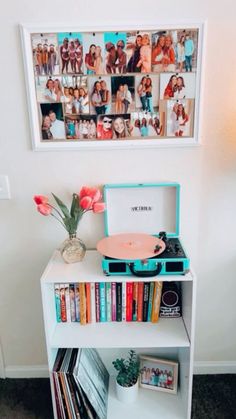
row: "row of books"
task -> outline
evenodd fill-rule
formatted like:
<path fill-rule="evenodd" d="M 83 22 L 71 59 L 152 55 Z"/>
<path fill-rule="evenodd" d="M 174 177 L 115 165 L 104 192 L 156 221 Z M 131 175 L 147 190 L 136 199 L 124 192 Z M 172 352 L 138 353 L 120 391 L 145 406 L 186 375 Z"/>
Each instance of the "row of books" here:
<path fill-rule="evenodd" d="M 52 372 L 53 384 L 55 399 L 55 403 L 58 419 L 106 419 L 107 415 L 108 387 L 109 387 L 109 374 L 98 353 L 95 349 L 85 348 L 81 349 L 75 348 L 60 348 L 57 353 Z"/>
<path fill-rule="evenodd" d="M 79 283 L 55 284 L 55 298 L 57 322 L 79 322 L 84 325 L 89 323 L 98 322 L 126 321 L 129 322 L 133 321 L 144 322 L 157 322 L 159 318 L 160 305 L 162 290 L 162 282 L 154 281 L 152 282 L 102 282 L 88 283 L 83 282 Z"/>

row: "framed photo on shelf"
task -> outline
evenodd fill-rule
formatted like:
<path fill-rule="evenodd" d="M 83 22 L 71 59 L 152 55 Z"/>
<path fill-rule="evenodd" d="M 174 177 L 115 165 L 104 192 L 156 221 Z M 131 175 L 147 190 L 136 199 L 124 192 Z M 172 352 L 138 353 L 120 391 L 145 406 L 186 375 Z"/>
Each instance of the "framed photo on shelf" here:
<path fill-rule="evenodd" d="M 175 394 L 177 393 L 178 381 L 178 363 L 173 361 L 163 359 L 159 359 L 154 357 L 141 355 L 140 358 L 141 369 L 140 376 L 140 386 L 147 389 L 164 392 Z"/>
<path fill-rule="evenodd" d="M 34 150 L 55 150 L 93 148 L 122 148 L 197 145 L 199 141 L 199 119 L 204 27 L 204 23 L 162 24 L 140 26 L 132 27 L 101 27 L 93 29 L 86 27 L 69 27 L 21 26 L 21 31 L 28 102 L 28 111 L 30 118 L 32 142 Z"/>

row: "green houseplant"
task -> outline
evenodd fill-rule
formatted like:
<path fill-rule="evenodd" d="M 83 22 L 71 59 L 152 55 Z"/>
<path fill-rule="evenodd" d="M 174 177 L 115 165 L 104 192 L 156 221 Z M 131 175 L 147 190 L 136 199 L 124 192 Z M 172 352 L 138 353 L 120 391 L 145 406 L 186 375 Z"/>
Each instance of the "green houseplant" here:
<path fill-rule="evenodd" d="M 116 391 L 118 399 L 123 402 L 128 403 L 134 402 L 137 396 L 138 388 L 138 381 L 140 370 L 140 362 L 138 356 L 134 350 L 129 350 L 129 356 L 125 359 L 123 358 L 114 360 L 112 363 L 114 367 L 118 372 L 116 379 Z"/>

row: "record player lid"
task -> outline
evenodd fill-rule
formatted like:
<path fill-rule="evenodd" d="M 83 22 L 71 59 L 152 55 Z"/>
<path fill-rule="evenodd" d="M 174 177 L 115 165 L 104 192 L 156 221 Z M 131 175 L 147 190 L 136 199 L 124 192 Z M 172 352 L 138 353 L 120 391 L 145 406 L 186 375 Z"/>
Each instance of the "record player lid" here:
<path fill-rule="evenodd" d="M 148 183 L 143 184 L 106 184 L 104 187 L 104 199 L 106 203 L 105 220 L 105 236 L 124 233 L 144 233 L 152 235 L 156 235 L 162 231 L 166 231 L 168 237 L 175 237 L 179 235 L 179 211 L 180 185 L 177 183 Z"/>

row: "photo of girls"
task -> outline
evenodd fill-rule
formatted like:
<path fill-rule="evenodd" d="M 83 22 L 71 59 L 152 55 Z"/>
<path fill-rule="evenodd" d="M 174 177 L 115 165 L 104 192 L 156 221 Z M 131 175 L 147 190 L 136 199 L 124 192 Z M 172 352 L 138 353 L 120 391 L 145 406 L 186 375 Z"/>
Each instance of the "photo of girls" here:
<path fill-rule="evenodd" d="M 60 60 L 61 74 L 79 74 L 83 73 L 83 38 L 81 33 L 70 33 L 65 32 L 61 33 L 58 33 L 58 38 L 59 50 Z"/>
<path fill-rule="evenodd" d="M 140 386 L 148 389 L 166 392 L 176 394 L 178 385 L 178 363 L 172 361 L 159 359 L 152 357 L 145 356 L 141 356 L 141 365 L 140 382 Z"/>
<path fill-rule="evenodd" d="M 65 139 L 65 128 L 64 121 L 63 117 L 62 104 L 56 103 L 51 104 L 40 104 L 40 111 L 39 111 L 41 123 L 41 136 L 42 140 L 58 140 Z"/>
<path fill-rule="evenodd" d="M 160 31 L 152 34 L 152 72 L 176 72 L 176 58 L 175 45 L 173 39 L 172 31 Z"/>
<path fill-rule="evenodd" d="M 174 101 L 172 100 L 166 101 L 167 105 L 167 136 L 182 137 L 192 136 L 193 126 L 194 100 L 186 99 L 188 100 L 182 100 Z"/>
<path fill-rule="evenodd" d="M 126 73 L 127 67 L 127 55 L 125 51 L 126 45 L 126 33 L 120 32 L 105 32 L 104 34 L 105 52 L 106 50 L 105 57 L 105 69 L 107 74 L 121 74 Z"/>
<path fill-rule="evenodd" d="M 160 75 L 160 99 L 182 99 L 186 98 L 190 99 L 195 98 L 196 84 L 196 73 L 175 73 L 177 74 L 169 73 L 164 73 Z"/>
<path fill-rule="evenodd" d="M 159 75 L 155 74 L 150 75 L 136 75 L 135 80 L 135 109 L 148 112 L 152 112 L 156 111 L 158 107 L 159 97 Z"/>
<path fill-rule="evenodd" d="M 104 53 L 105 49 L 104 42 L 104 33 L 87 33 L 83 35 L 84 56 L 85 66 L 85 73 L 89 75 L 97 75 L 105 73 L 105 58 Z"/>
<path fill-rule="evenodd" d="M 163 131 L 164 115 L 160 118 L 160 114 L 158 113 L 147 114 L 146 112 L 135 112 L 131 114 L 131 123 L 132 129 L 131 133 L 132 137 L 136 138 L 145 137 L 155 137 L 163 135 Z"/>
<path fill-rule="evenodd" d="M 87 76 L 62 76 L 63 92 L 63 98 L 65 114 L 70 114 L 68 115 L 75 114 L 75 115 L 82 114 L 89 114 L 89 101 L 87 83 Z"/>
<path fill-rule="evenodd" d="M 151 34 L 149 33 L 140 33 L 141 37 L 142 36 L 140 52 L 140 58 L 138 64 L 137 62 L 137 67 L 140 68 L 141 73 L 147 73 L 151 71 L 151 58 L 152 54 L 151 39 Z"/>
<path fill-rule="evenodd" d="M 142 36 L 139 32 L 135 31 L 133 32 L 128 32 L 127 35 L 126 51 L 127 53 L 127 72 L 132 73 L 140 73 L 141 71 L 141 67 L 137 66 L 140 61 L 140 51 L 142 44 Z"/>
<path fill-rule="evenodd" d="M 90 113 L 99 115 L 106 114 L 111 112 L 111 78 L 105 75 L 101 77 L 88 77 L 88 86 L 90 101 Z"/>
<path fill-rule="evenodd" d="M 47 77 L 43 76 L 38 78 L 38 82 L 36 85 L 36 89 L 37 101 L 43 103 L 47 103 L 62 102 L 64 101 L 63 96 L 63 91 L 61 81 L 61 77 L 59 76 L 55 78 L 56 77 Z"/>
<path fill-rule="evenodd" d="M 49 76 L 56 75 L 60 73 L 59 68 L 59 64 L 58 45 L 57 38 L 56 34 L 33 34 L 31 37 L 33 58 L 33 62 L 35 74 L 36 84 L 40 76 Z"/>
<path fill-rule="evenodd" d="M 112 104 L 112 113 L 127 113 L 131 112 L 135 109 L 135 105 L 134 94 L 135 94 L 134 77 L 132 76 L 122 76 L 118 77 L 111 77 Z"/>
<path fill-rule="evenodd" d="M 66 132 L 66 138 L 69 140 L 95 140 L 96 138 L 96 117 L 94 116 L 89 115 L 87 116 L 66 116 L 65 120 Z"/>

